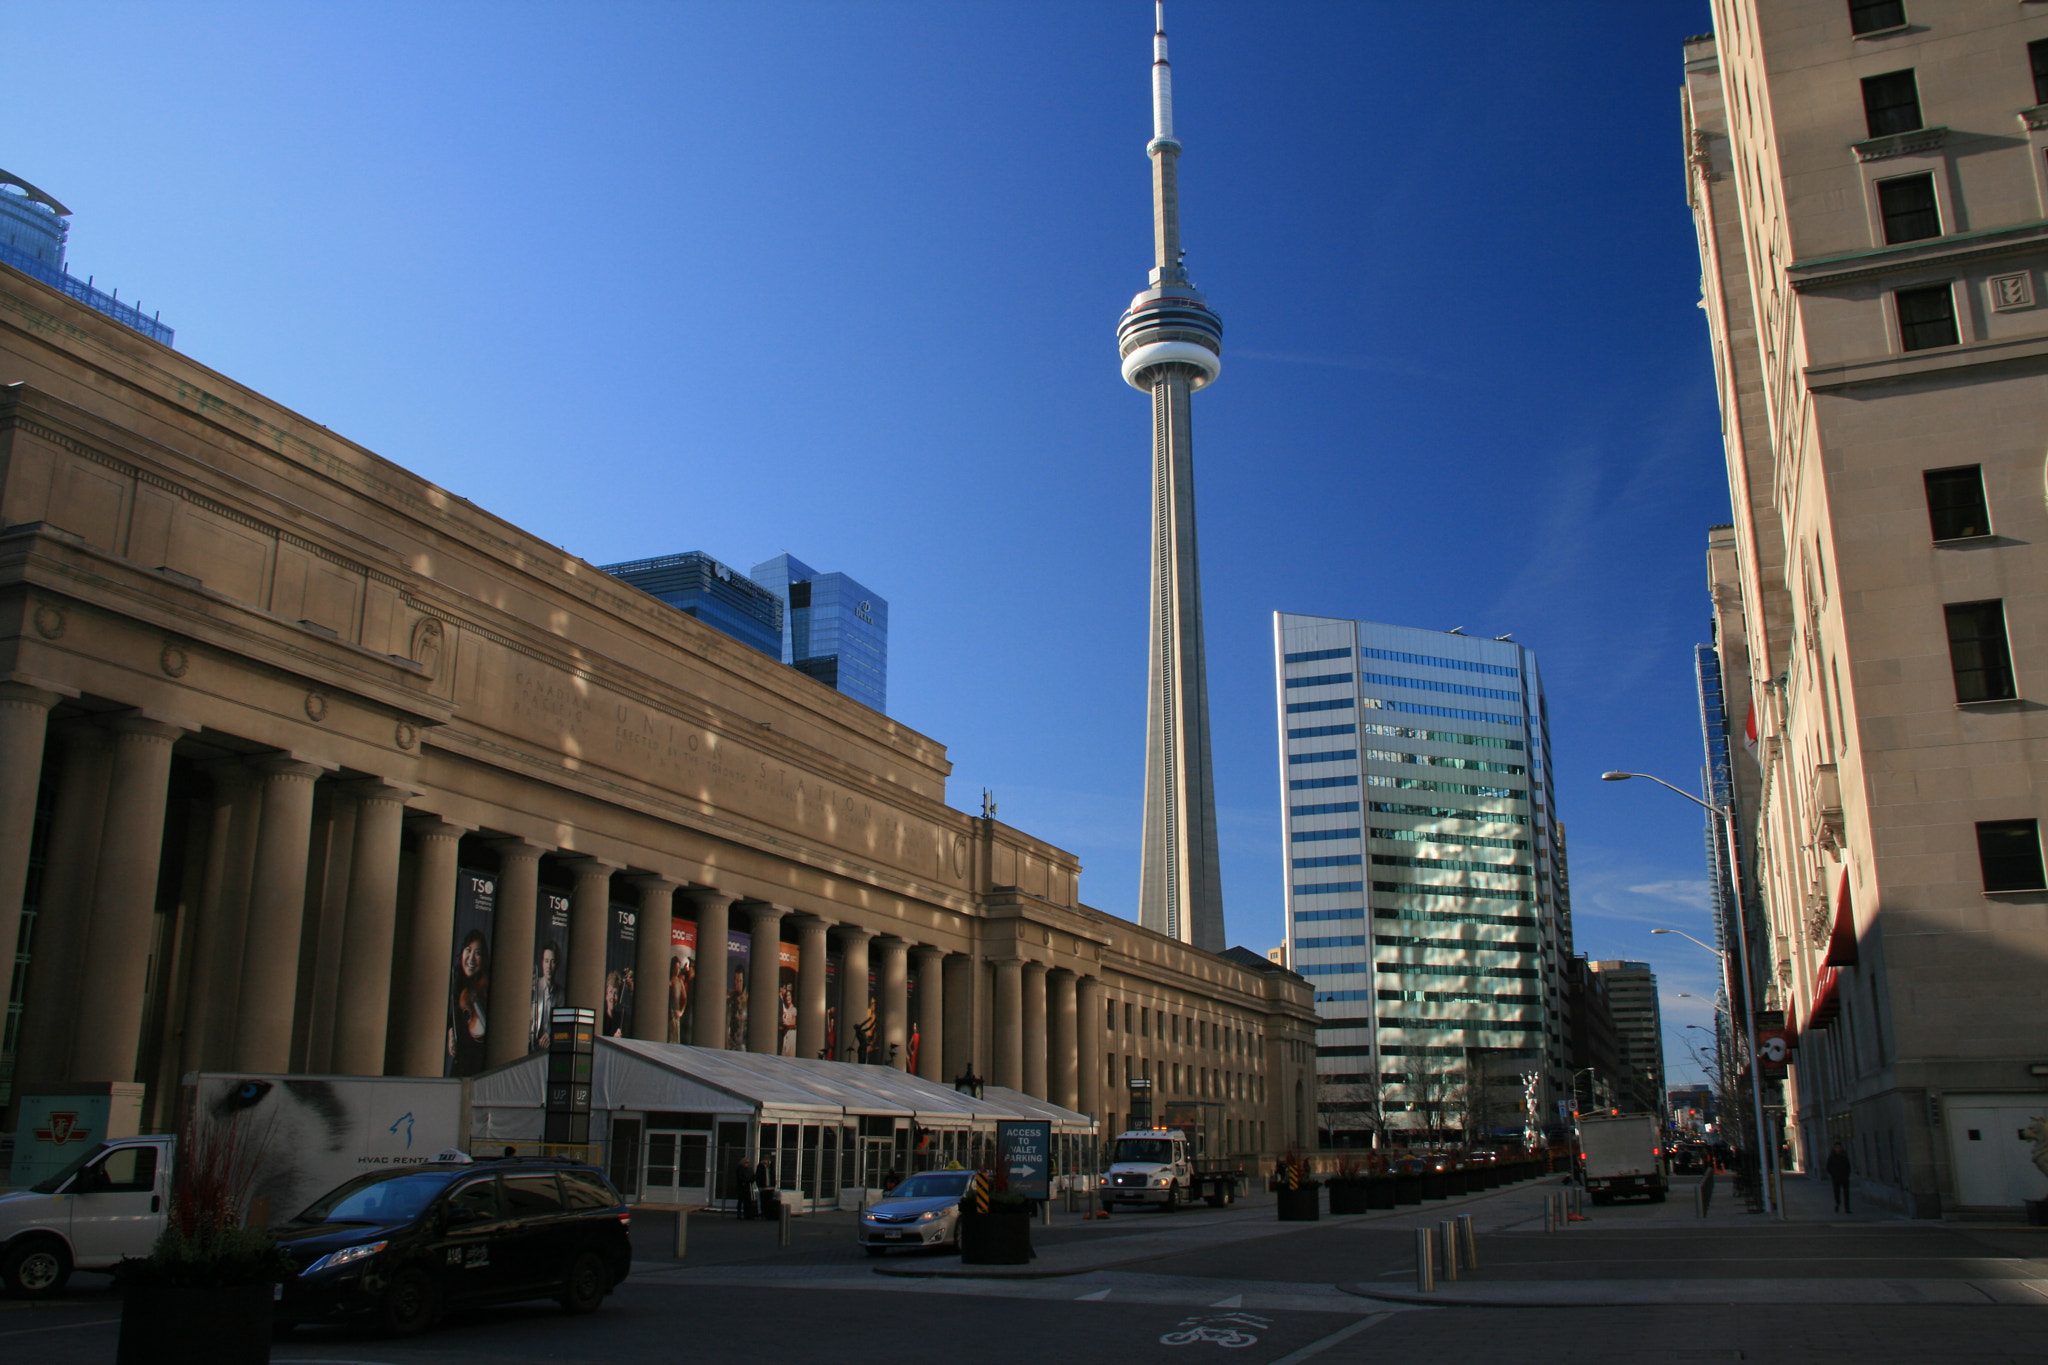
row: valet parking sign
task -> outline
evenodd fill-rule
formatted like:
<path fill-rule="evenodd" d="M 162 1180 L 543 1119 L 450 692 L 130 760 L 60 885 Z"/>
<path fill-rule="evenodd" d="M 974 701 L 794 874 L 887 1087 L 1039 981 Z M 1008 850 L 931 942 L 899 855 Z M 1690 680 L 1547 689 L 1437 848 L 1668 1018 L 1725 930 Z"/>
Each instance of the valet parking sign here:
<path fill-rule="evenodd" d="M 998 1158 L 1006 1175 L 1009 1191 L 1027 1198 L 1042 1200 L 1049 1197 L 1049 1164 L 1051 1125 L 1050 1121 L 1000 1121 L 997 1126 Z"/>

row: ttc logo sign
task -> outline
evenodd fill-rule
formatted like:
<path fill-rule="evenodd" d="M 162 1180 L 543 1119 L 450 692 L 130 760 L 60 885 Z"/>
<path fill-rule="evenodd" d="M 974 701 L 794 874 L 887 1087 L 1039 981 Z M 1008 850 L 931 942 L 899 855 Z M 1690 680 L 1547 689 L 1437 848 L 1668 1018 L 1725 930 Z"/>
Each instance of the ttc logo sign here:
<path fill-rule="evenodd" d="M 36 1140 L 58 1146 L 71 1142 L 84 1142 L 90 1135 L 91 1129 L 78 1124 L 79 1114 L 74 1111 L 53 1111 L 48 1115 L 48 1127 L 37 1127 L 32 1130 Z"/>

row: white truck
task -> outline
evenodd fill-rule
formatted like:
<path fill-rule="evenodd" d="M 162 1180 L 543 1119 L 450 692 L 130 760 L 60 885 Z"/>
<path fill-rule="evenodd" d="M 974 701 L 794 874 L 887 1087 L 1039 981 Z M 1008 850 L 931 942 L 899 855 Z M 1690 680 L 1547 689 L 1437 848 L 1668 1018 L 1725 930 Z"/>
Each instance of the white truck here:
<path fill-rule="evenodd" d="M 1161 1128 L 1125 1131 L 1114 1139 L 1109 1167 L 1098 1179 L 1098 1196 L 1105 1212 L 1120 1204 L 1150 1204 L 1172 1211 L 1187 1203 L 1193 1193 L 1194 1173 L 1187 1137 L 1181 1130 Z"/>
<path fill-rule="evenodd" d="M 1668 1158 L 1658 1117 L 1648 1114 L 1599 1114 L 1578 1117 L 1579 1178 L 1595 1204 L 1606 1204 L 1621 1196 L 1642 1196 L 1653 1202 L 1664 1202 L 1668 1191 Z"/>
<path fill-rule="evenodd" d="M 186 1120 L 180 1131 L 204 1134 L 230 1127 L 257 1152 L 247 1183 L 248 1214 L 260 1199 L 271 1220 L 281 1221 L 353 1176 L 394 1165 L 426 1162 L 443 1149 L 464 1147 L 468 1131 L 468 1083 L 462 1079 L 196 1074 L 186 1076 L 180 1100 Z M 162 1134 L 80 1143 L 82 1149 L 63 1169 L 27 1188 L 0 1195 L 0 1289 L 18 1297 L 38 1297 L 59 1291 L 74 1269 L 108 1271 L 124 1257 L 147 1256 L 164 1225 L 177 1153 L 177 1138 Z"/>

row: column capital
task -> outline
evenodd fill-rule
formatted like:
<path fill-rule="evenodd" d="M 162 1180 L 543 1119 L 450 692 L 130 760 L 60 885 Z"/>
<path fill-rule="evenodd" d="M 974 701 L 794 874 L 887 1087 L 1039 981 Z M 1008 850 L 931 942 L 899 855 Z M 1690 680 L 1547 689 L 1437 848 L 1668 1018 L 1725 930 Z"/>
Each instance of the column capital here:
<path fill-rule="evenodd" d="M 784 917 L 789 913 L 788 908 L 768 902 L 756 900 L 747 900 L 742 907 L 754 924 L 759 925 L 767 922 L 772 919 L 778 926 Z"/>
<path fill-rule="evenodd" d="M 342 789 L 360 801 L 378 801 L 391 802 L 402 805 L 420 794 L 417 789 L 392 784 L 375 777 L 349 781 L 341 785 Z"/>
<path fill-rule="evenodd" d="M 679 882 L 656 873 L 636 873 L 626 877 L 627 885 L 644 894 L 651 893 L 658 894 L 665 892 L 672 894 L 682 887 Z"/>
<path fill-rule="evenodd" d="M 717 908 L 730 909 L 740 898 L 736 895 L 714 888 L 691 885 L 683 888 L 683 892 L 688 895 L 701 906 L 707 903 L 717 903 Z"/>
<path fill-rule="evenodd" d="M 942 959 L 947 955 L 945 950 L 934 945 L 917 943 L 910 946 L 910 956 L 925 962 Z"/>
<path fill-rule="evenodd" d="M 235 757 L 222 757 L 203 761 L 196 765 L 200 772 L 214 782 L 235 785 L 253 784 L 258 775 L 246 759 Z"/>
<path fill-rule="evenodd" d="M 871 951 L 877 950 L 889 954 L 903 953 L 911 946 L 907 940 L 892 934 L 879 934 L 874 937 L 870 946 Z"/>
<path fill-rule="evenodd" d="M 488 846 L 502 858 L 537 861 L 542 855 L 552 850 L 517 836 L 508 836 L 490 840 Z"/>
<path fill-rule="evenodd" d="M 821 916 L 807 912 L 792 912 L 786 921 L 799 933 L 827 933 L 833 926 L 833 922 Z"/>
<path fill-rule="evenodd" d="M 842 922 L 834 926 L 842 939 L 865 942 L 875 939 L 877 935 L 875 931 L 860 925 L 847 922 Z"/>
<path fill-rule="evenodd" d="M 458 839 L 471 831 L 465 827 L 449 822 L 434 813 L 421 813 L 406 817 L 405 827 L 420 838 L 443 838 Z"/>
<path fill-rule="evenodd" d="M 589 855 L 579 855 L 564 860 L 564 864 L 575 876 L 591 876 L 602 875 L 608 877 L 624 870 L 622 865 Z"/>
<path fill-rule="evenodd" d="M 0 704 L 27 706 L 34 707 L 47 711 L 64 699 L 59 693 L 27 683 L 12 681 L 0 681 Z"/>
<path fill-rule="evenodd" d="M 1048 972 L 1048 965 L 1036 959 L 1027 958 L 1023 960 L 1023 967 L 1026 972 L 1034 972 L 1042 975 Z"/>
<path fill-rule="evenodd" d="M 279 752 L 252 758 L 248 765 L 252 770 L 265 777 L 298 777 L 315 781 L 328 770 L 318 764 L 297 759 L 287 753 Z M 155 722 L 141 722 L 146 725 Z"/>
<path fill-rule="evenodd" d="M 184 728 L 144 716 L 138 713 L 130 713 L 106 722 L 107 728 L 117 735 L 144 737 L 174 743 L 188 733 Z M 313 772 L 317 776 L 321 769 L 314 767 Z"/>
<path fill-rule="evenodd" d="M 1079 974 L 1070 969 L 1061 967 L 1048 967 L 1047 973 L 1049 980 L 1079 982 Z"/>

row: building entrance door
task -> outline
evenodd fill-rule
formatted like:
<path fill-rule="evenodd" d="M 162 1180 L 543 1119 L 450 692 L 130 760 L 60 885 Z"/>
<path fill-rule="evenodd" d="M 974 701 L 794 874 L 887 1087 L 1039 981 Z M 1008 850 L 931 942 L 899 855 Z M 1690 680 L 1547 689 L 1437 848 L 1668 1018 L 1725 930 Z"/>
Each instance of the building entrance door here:
<path fill-rule="evenodd" d="M 645 1139 L 645 1161 L 641 1198 L 647 1202 L 702 1206 L 709 1202 L 708 1179 L 709 1132 L 656 1131 L 648 1132 Z"/>
<path fill-rule="evenodd" d="M 862 1180 L 863 1187 L 880 1191 L 885 1189 L 887 1177 L 893 1168 L 894 1156 L 894 1146 L 891 1138 L 875 1137 L 865 1137 L 861 1140 Z"/>

